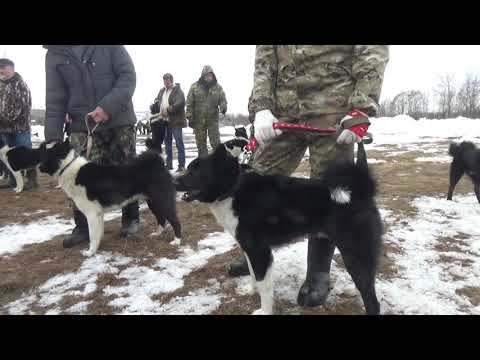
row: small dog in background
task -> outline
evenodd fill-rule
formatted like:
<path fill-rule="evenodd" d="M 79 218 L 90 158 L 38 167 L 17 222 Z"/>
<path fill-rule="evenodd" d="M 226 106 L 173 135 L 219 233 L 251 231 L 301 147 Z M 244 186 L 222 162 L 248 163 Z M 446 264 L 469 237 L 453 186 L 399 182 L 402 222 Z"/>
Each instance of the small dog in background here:
<path fill-rule="evenodd" d="M 41 157 L 41 150 L 37 149 L 30 149 L 22 146 L 16 147 L 10 147 L 5 145 L 0 148 L 0 159 L 4 167 L 3 172 L 5 177 L 7 176 L 9 171 L 12 174 L 16 182 L 15 192 L 18 193 L 22 192 L 24 188 L 24 182 L 22 174 L 22 171 L 32 168 L 39 164 Z"/>
<path fill-rule="evenodd" d="M 453 158 L 450 168 L 450 183 L 447 198 L 447 200 L 452 200 L 454 189 L 464 174 L 466 173 L 474 184 L 474 192 L 480 204 L 480 150 L 472 142 L 466 141 L 459 144 L 457 143 L 451 143 L 449 149 L 449 153 Z"/>

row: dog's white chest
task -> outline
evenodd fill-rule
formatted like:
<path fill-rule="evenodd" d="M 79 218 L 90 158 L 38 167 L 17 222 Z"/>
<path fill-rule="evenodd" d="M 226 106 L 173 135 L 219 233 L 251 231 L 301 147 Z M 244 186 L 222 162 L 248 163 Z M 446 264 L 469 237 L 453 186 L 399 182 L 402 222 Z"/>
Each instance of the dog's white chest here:
<path fill-rule="evenodd" d="M 238 217 L 234 215 L 232 207 L 232 198 L 227 198 L 227 199 L 210 204 L 210 208 L 218 223 L 223 226 L 225 230 L 229 232 L 235 239 L 236 236 L 236 231 L 238 224 Z"/>

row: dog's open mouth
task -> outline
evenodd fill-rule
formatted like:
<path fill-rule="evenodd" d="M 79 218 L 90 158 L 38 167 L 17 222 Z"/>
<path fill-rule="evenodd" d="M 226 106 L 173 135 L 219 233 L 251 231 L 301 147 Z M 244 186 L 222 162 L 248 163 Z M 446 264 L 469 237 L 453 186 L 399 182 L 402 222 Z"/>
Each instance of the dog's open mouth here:
<path fill-rule="evenodd" d="M 182 200 L 186 202 L 191 202 L 197 199 L 200 194 L 200 191 L 198 190 L 193 190 L 191 191 L 185 192 L 183 196 L 182 195 Z"/>

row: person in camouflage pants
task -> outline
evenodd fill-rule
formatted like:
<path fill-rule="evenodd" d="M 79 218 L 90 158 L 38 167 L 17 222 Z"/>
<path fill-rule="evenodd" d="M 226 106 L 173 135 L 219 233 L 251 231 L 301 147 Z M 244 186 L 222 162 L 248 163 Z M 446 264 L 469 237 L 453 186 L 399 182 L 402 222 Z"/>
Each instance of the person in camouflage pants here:
<path fill-rule="evenodd" d="M 257 45 L 255 59 L 254 86 L 249 102 L 249 108 L 255 127 L 255 135 L 261 147 L 257 148 L 251 163 L 254 169 L 261 174 L 272 174 L 291 175 L 299 165 L 307 149 L 309 148 L 310 178 L 320 178 L 331 161 L 353 161 L 354 144 L 362 139 L 370 123 L 367 117 L 376 115 L 386 65 L 389 59 L 389 46 L 379 45 Z M 311 234 L 308 238 L 308 263 L 306 279 L 299 292 L 297 302 L 302 306 L 315 306 L 324 304 L 330 289 L 330 267 L 335 247 L 324 234 Z M 302 124 L 321 128 L 338 127 L 340 132 L 332 136 L 322 136 L 317 134 L 295 131 L 282 131 L 274 129 L 272 124 L 277 121 Z M 247 263 L 243 257 L 231 264 L 229 270 L 231 277 L 249 274 Z"/>
<path fill-rule="evenodd" d="M 189 126 L 194 129 L 196 143 L 198 151 L 198 156 L 201 157 L 208 155 L 207 142 L 207 135 L 210 140 L 210 145 L 214 150 L 220 143 L 219 120 L 219 112 L 225 115 L 227 111 L 227 102 L 225 94 L 222 88 L 219 84 L 211 66 L 208 65 L 203 68 L 200 79 L 192 85 L 187 96 L 186 107 L 186 117 L 189 122 Z"/>
<path fill-rule="evenodd" d="M 46 55 L 46 105 L 45 138 L 48 142 L 63 141 L 65 123 L 69 127 L 71 143 L 78 154 L 86 156 L 87 132 L 92 130 L 92 146 L 87 159 L 93 162 L 106 165 L 116 165 L 124 163 L 136 155 L 136 140 L 135 127 L 137 120 L 133 106 L 132 99 L 136 85 L 136 75 L 133 63 L 124 46 L 116 45 L 45 45 L 48 51 Z M 65 237 L 63 246 L 68 248 L 89 240 L 87 218 L 74 206 L 73 215 L 76 226 L 71 234 Z M 127 237 L 139 231 L 139 203 L 135 202 L 122 208 L 122 222 L 121 237 Z"/>

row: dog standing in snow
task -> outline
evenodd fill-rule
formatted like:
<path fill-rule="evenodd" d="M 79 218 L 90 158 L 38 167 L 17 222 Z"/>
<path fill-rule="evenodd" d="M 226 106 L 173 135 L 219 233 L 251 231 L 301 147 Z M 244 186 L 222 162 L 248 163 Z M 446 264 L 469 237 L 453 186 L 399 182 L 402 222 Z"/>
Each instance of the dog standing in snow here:
<path fill-rule="evenodd" d="M 88 223 L 90 243 L 89 250 L 83 254 L 90 257 L 95 254 L 99 246 L 104 233 L 104 212 L 122 208 L 135 201 L 146 200 L 149 207 L 158 222 L 158 232 L 153 235 L 158 235 L 164 230 L 167 220 L 173 228 L 175 235 L 175 240 L 171 243 L 179 246 L 181 239 L 181 226 L 177 216 L 176 207 L 176 194 L 171 175 L 167 171 L 163 160 L 159 154 L 151 152 L 145 152 L 137 158 L 126 164 L 111 166 L 95 164 L 82 157 L 75 154 L 74 150 L 67 139 L 62 143 L 44 143 L 39 147 L 42 151 L 42 160 L 39 167 L 40 171 L 58 178 L 59 184 L 69 198 L 73 200 L 80 211 L 86 216 Z"/>
<path fill-rule="evenodd" d="M 252 280 L 252 291 L 257 289 L 261 298 L 261 308 L 253 314 L 273 314 L 272 248 L 289 242 L 301 236 L 316 232 L 323 232 L 333 241 L 340 251 L 346 267 L 362 297 L 367 314 L 380 314 L 380 307 L 375 290 L 376 268 L 382 233 L 382 222 L 374 199 L 376 185 L 369 172 L 365 154 L 357 164 L 343 163 L 332 163 L 321 180 L 293 178 L 279 175 L 264 176 L 239 164 L 237 157 L 247 140 L 237 138 L 218 146 L 207 158 L 198 158 L 191 162 L 185 174 L 174 179 L 177 191 L 185 191 L 184 201 L 198 201 L 208 204 L 217 221 L 233 236 L 246 256 Z"/>

